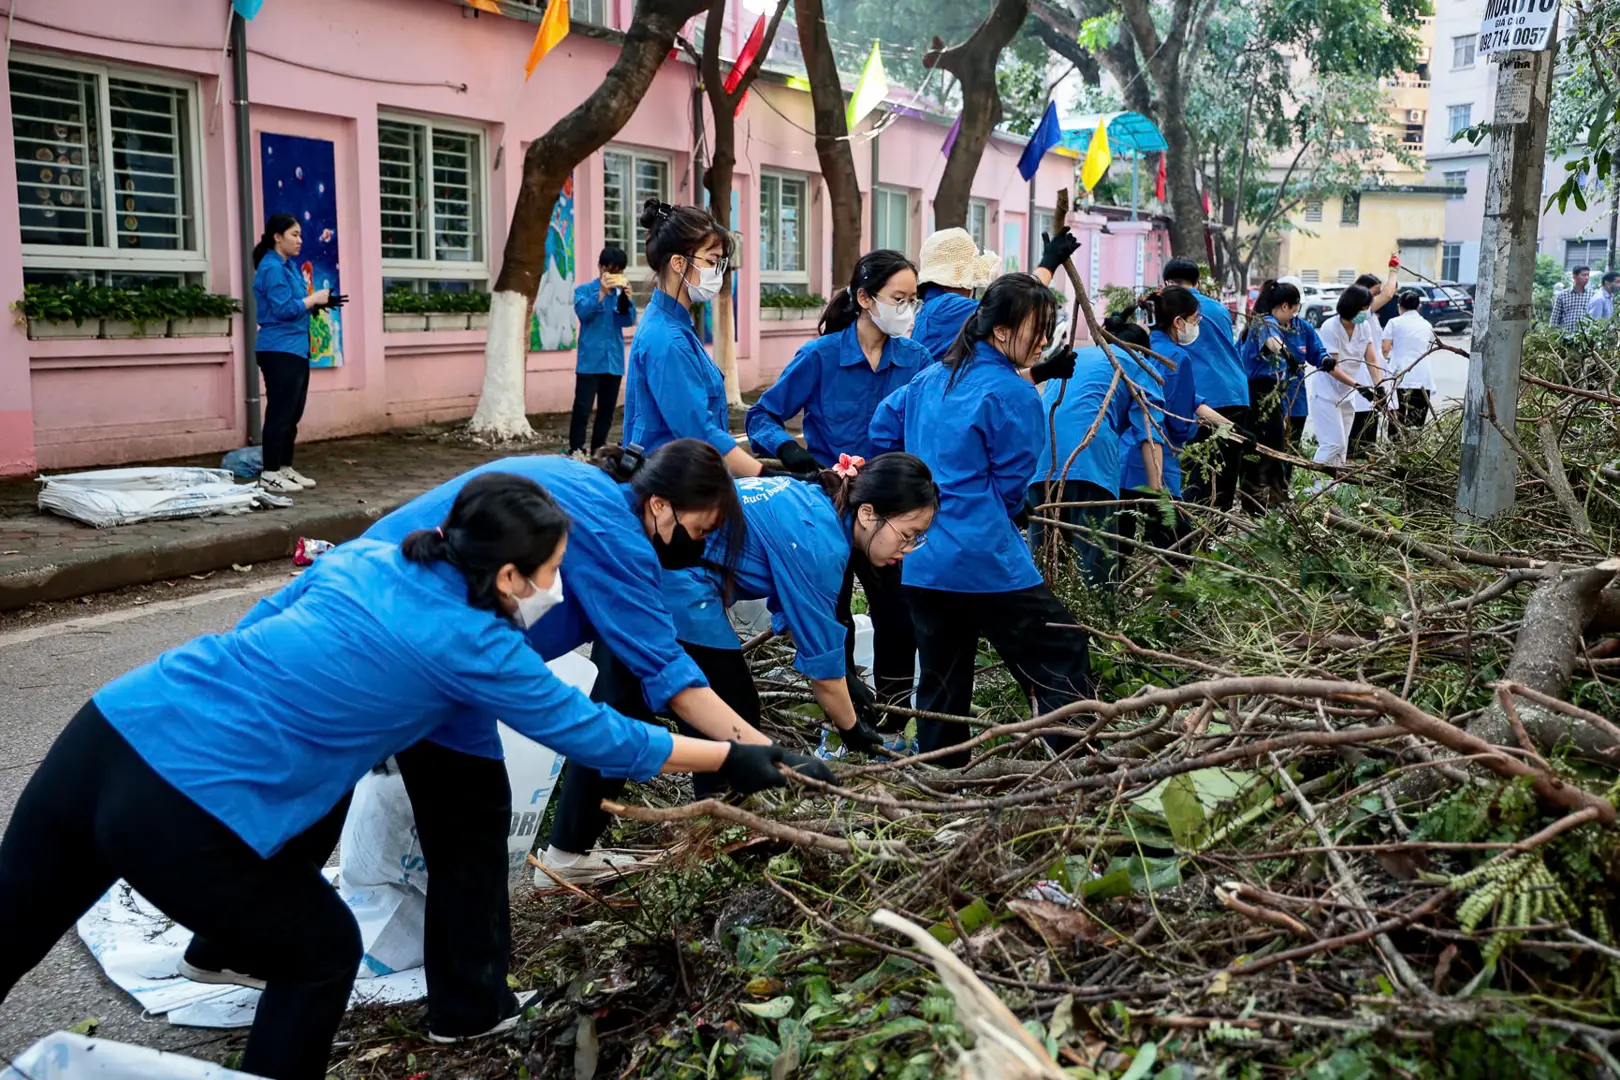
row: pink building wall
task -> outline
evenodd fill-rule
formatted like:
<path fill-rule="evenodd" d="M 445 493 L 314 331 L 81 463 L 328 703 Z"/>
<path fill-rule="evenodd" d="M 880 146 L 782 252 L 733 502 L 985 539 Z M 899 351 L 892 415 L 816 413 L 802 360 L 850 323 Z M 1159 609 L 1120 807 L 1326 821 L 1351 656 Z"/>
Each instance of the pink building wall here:
<path fill-rule="evenodd" d="M 471 415 L 481 386 L 484 332 L 384 333 L 378 113 L 473 125 L 484 133 L 485 235 L 492 278 L 520 182 L 522 149 L 587 95 L 619 52 L 617 44 L 575 31 L 547 58 L 526 88 L 521 73 L 535 30 L 531 24 L 475 12 L 455 0 L 270 0 L 248 29 L 253 161 L 264 132 L 329 139 L 335 147 L 342 282 L 352 301 L 344 317 L 344 367 L 314 370 L 301 439 L 322 438 Z M 228 339 L 30 341 L 18 324 L 0 330 L 0 475 L 230 449 L 246 440 L 241 319 Z M 237 238 L 234 117 L 222 5 L 214 0 L 152 0 L 122 6 L 89 0 L 54 0 L 47 19 L 19 11 L 13 28 L 12 59 L 57 57 L 193 80 L 202 185 L 197 211 L 210 289 L 240 296 L 244 291 Z M 740 268 L 739 373 L 744 388 L 767 386 L 814 330 L 814 320 L 770 322 L 759 317 L 758 221 L 761 169 L 797 173 L 809 180 L 808 252 L 811 291 L 829 295 L 830 217 L 814 148 L 809 94 L 761 82 L 738 124 L 739 229 L 746 239 Z M 668 160 L 672 202 L 694 202 L 691 105 L 698 72 L 689 62 L 667 61 L 628 125 L 608 145 L 656 152 Z M 932 220 L 930 199 L 942 169 L 946 122 L 901 116 L 878 139 L 879 183 L 909 193 L 909 254 L 915 257 Z M 1022 140 L 997 137 L 986 151 L 972 194 L 988 203 L 987 246 L 1028 270 L 1030 187 L 1016 171 Z M 602 153 L 597 153 L 575 171 L 576 281 L 589 278 L 604 240 Z M 530 353 L 525 398 L 530 412 L 564 411 L 572 399 L 573 353 Z M 15 299 L 23 292 L 16 168 L 0 171 L 0 295 Z M 1137 237 L 1114 221 L 1086 241 L 1098 249 L 1103 284 L 1134 282 Z M 1073 159 L 1048 154 L 1036 179 L 1037 205 L 1046 209 L 1073 177 Z M 862 139 L 853 149 L 863 192 L 871 191 L 871 141 Z M 726 27 L 730 54 L 753 17 L 738 10 Z M 610 0 L 610 17 L 627 26 L 634 0 Z M 1142 222 L 1149 251 L 1163 250 L 1162 232 Z M 10 128 L 10 95 L 0 95 L 0 124 Z M 1003 251 L 1009 226 L 1017 227 L 1020 251 Z M 493 168 L 497 146 L 505 142 L 502 167 Z"/>

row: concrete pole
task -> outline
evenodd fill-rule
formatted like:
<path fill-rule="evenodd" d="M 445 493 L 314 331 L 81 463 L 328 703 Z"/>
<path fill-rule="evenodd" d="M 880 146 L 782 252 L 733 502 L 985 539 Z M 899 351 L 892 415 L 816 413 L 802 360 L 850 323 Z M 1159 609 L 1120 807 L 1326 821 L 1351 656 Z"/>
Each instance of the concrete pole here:
<path fill-rule="evenodd" d="M 1499 66 L 1474 323 L 1462 438 L 1457 520 L 1464 525 L 1494 518 L 1513 507 L 1519 461 L 1490 420 L 1487 395 L 1494 404 L 1496 420 L 1506 430 L 1513 431 L 1519 394 L 1522 343 L 1530 321 L 1542 183 L 1547 145 L 1547 118 L 1557 41 L 1550 41 L 1545 51 L 1504 53 Z"/>

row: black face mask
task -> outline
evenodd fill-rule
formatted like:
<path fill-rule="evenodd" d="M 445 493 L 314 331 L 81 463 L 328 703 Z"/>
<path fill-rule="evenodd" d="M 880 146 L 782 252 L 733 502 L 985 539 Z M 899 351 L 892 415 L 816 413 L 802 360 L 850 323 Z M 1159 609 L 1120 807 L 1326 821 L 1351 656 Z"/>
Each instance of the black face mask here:
<path fill-rule="evenodd" d="M 706 548 L 705 542 L 692 537 L 681 523 L 677 520 L 673 528 L 670 540 L 666 541 L 655 530 L 651 541 L 662 568 L 670 570 L 690 569 L 701 564 Z"/>

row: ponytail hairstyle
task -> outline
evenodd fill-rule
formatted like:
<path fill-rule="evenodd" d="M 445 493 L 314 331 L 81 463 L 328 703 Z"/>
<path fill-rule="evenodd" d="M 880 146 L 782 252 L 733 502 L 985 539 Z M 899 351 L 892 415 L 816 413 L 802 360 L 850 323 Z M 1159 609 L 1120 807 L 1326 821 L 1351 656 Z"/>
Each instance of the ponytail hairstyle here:
<path fill-rule="evenodd" d="M 293 215 L 286 213 L 276 213 L 268 219 L 262 235 L 252 250 L 252 259 L 255 269 L 275 246 L 276 237 L 284 233 L 300 223 Z"/>
<path fill-rule="evenodd" d="M 993 340 L 993 330 L 999 326 L 1007 327 L 1019 335 L 1032 318 L 1048 337 L 1055 329 L 1058 312 L 1056 297 L 1052 290 L 1030 274 L 1014 273 L 1000 276 L 987 288 L 978 308 L 966 322 L 958 336 L 943 356 L 942 363 L 953 372 L 947 387 L 954 384 L 971 361 L 977 343 Z"/>
<path fill-rule="evenodd" d="M 855 267 L 848 287 L 836 293 L 822 315 L 818 330 L 820 337 L 842 332 L 857 321 L 862 310 L 858 300 L 858 293 L 865 292 L 869 298 L 876 299 L 882 289 L 894 275 L 904 270 L 917 271 L 917 266 L 899 251 L 880 249 L 869 252 L 860 258 Z"/>
<path fill-rule="evenodd" d="M 1353 320 L 1356 315 L 1369 309 L 1372 304 L 1373 295 L 1367 287 L 1359 285 L 1350 285 L 1342 291 L 1336 303 L 1336 312 L 1342 319 Z"/>
<path fill-rule="evenodd" d="M 834 469 L 824 470 L 817 476 L 822 489 L 831 499 L 840 519 L 849 519 L 863 505 L 871 505 L 879 518 L 886 519 L 899 517 L 920 509 L 938 509 L 940 502 L 939 489 L 926 463 L 916 456 L 902 452 L 891 452 L 851 469 L 847 475 Z"/>
<path fill-rule="evenodd" d="M 638 222 L 647 235 L 645 250 L 646 260 L 661 284 L 671 258 L 678 255 L 688 258 L 710 238 L 720 241 L 723 256 L 729 259 L 733 253 L 731 235 L 709 210 L 700 207 L 672 205 L 650 196 L 644 203 Z"/>
<path fill-rule="evenodd" d="M 1191 290 L 1181 286 L 1167 286 L 1161 289 L 1145 293 L 1137 299 L 1136 307 L 1145 314 L 1148 327 L 1160 330 L 1168 335 L 1175 319 L 1198 314 L 1200 309 L 1197 298 Z"/>
<path fill-rule="evenodd" d="M 1101 328 L 1109 335 L 1129 345 L 1133 345 L 1143 350 L 1150 349 L 1151 341 L 1148 331 L 1138 323 L 1120 312 L 1106 317 Z"/>
<path fill-rule="evenodd" d="M 1283 305 L 1292 305 L 1297 306 L 1302 302 L 1299 288 L 1290 282 L 1280 282 L 1275 279 L 1267 279 L 1262 283 L 1257 294 L 1252 317 L 1244 328 L 1242 338 L 1247 339 L 1253 326 L 1266 315 L 1270 315 L 1276 307 Z"/>
<path fill-rule="evenodd" d="M 550 494 L 533 480 L 510 473 L 492 472 L 473 477 L 458 493 L 443 524 L 437 528 L 413 531 L 400 544 L 405 559 L 422 566 L 444 561 L 461 572 L 466 582 L 468 603 L 476 609 L 499 611 L 497 576 L 502 567 L 511 564 L 527 579 L 552 557 L 568 532 L 569 518 Z"/>
<path fill-rule="evenodd" d="M 719 451 L 701 439 L 676 439 L 645 456 L 637 446 L 608 445 L 596 450 L 591 461 L 619 483 L 629 484 L 635 499 L 635 509 L 638 519 L 650 498 L 656 496 L 668 501 L 675 512 L 720 510 L 719 528 L 726 530 L 726 559 L 721 569 L 728 601 L 734 588 L 736 567 L 746 534 L 746 525 L 736 487 Z"/>

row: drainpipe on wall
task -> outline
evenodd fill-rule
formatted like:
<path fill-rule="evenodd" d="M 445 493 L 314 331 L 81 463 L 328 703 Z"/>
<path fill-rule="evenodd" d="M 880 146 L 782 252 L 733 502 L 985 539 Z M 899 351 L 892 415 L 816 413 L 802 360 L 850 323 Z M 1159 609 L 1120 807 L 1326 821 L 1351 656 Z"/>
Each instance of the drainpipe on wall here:
<path fill-rule="evenodd" d="M 244 294 L 242 298 L 245 371 L 245 405 L 248 443 L 252 446 L 261 442 L 260 379 L 255 349 L 256 310 L 252 285 L 255 274 L 252 255 L 259 231 L 255 218 L 252 188 L 252 144 L 250 120 L 245 27 L 246 22 L 240 13 L 232 15 L 230 38 L 231 43 L 235 117 L 239 244 L 242 259 Z"/>

